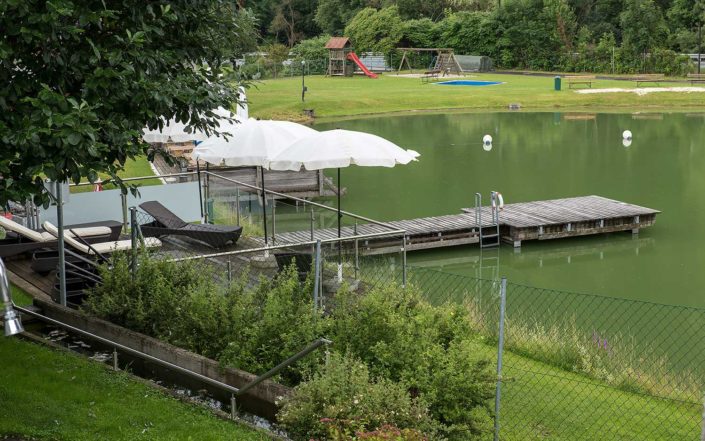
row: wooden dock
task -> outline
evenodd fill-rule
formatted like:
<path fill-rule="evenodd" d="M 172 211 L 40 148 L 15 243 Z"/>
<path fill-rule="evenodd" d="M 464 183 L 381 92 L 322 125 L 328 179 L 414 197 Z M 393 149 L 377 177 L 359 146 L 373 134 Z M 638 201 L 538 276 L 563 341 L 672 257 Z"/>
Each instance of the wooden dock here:
<path fill-rule="evenodd" d="M 637 233 L 640 229 L 653 225 L 659 211 L 598 196 L 587 196 L 561 199 L 508 204 L 499 213 L 499 227 L 501 239 L 518 248 L 524 240 L 546 240 L 623 231 Z M 342 228 L 341 237 L 389 232 L 394 230 L 406 230 L 406 251 L 436 248 L 478 243 L 480 239 L 480 227 L 485 235 L 496 230 L 496 225 L 492 223 L 491 207 L 482 207 L 481 219 L 482 225 L 477 224 L 476 208 L 464 208 L 460 214 L 438 216 L 386 222 L 387 227 L 368 223 L 354 227 L 346 226 Z M 276 244 L 294 244 L 318 239 L 323 240 L 337 238 L 337 228 L 325 228 L 312 231 L 301 231 L 277 233 Z M 400 251 L 402 236 L 391 236 L 359 241 L 358 246 L 362 254 L 381 254 Z M 260 237 L 257 242 L 265 243 Z"/>

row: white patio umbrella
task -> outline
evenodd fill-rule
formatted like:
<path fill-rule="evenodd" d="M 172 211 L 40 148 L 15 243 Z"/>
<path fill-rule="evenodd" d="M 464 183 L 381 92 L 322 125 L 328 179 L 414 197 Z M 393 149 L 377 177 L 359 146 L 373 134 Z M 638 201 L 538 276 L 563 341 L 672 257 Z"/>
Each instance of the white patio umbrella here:
<path fill-rule="evenodd" d="M 285 121 L 261 120 L 250 119 L 235 127 L 231 136 L 227 138 L 220 136 L 212 136 L 198 145 L 193 151 L 192 155 L 197 160 L 203 160 L 215 165 L 238 166 L 260 166 L 262 185 L 262 208 L 264 223 L 265 245 L 268 244 L 267 232 L 264 169 L 269 167 L 270 161 L 291 143 L 299 139 L 319 133 L 313 129 L 303 125 Z"/>
<path fill-rule="evenodd" d="M 300 170 L 302 166 L 307 170 L 316 170 L 328 168 L 337 168 L 338 180 L 337 206 L 338 210 L 338 238 L 341 238 L 341 214 L 340 191 L 341 187 L 340 168 L 352 165 L 367 166 L 393 167 L 398 164 L 404 165 L 416 160 L 420 154 L 412 150 L 406 150 L 383 138 L 368 133 L 338 129 L 328 131 L 318 132 L 294 142 L 273 159 L 270 163 L 270 170 Z M 342 281 L 342 242 L 339 241 L 339 254 L 338 279 Z"/>
<path fill-rule="evenodd" d="M 162 129 L 149 130 L 148 128 L 143 129 L 143 140 L 148 143 L 170 143 L 168 142 L 180 143 L 192 141 L 197 142 L 206 140 L 208 137 L 204 132 L 197 130 L 186 131 L 186 124 L 182 122 L 177 122 L 174 118 L 164 123 Z M 221 107 L 213 111 L 217 116 L 233 118 L 237 122 L 242 122 L 248 119 L 248 111 L 247 104 L 238 103 L 235 113 Z M 228 133 L 228 131 L 233 129 L 234 123 L 222 119 L 217 130 L 222 133 Z"/>

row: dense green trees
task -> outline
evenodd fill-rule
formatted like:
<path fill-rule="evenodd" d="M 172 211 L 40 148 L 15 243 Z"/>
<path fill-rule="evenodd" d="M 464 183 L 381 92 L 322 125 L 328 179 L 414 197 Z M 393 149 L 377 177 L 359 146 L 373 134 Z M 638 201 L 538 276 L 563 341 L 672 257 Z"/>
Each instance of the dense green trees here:
<path fill-rule="evenodd" d="M 212 129 L 218 122 L 212 110 L 220 106 L 229 107 L 237 100 L 237 90 L 221 74 L 221 67 L 240 55 L 237 51 L 252 50 L 244 37 L 248 16 L 237 12 L 232 1 L 180 0 L 152 3 L 130 0 L 107 2 L 98 0 L 38 2 L 0 1 L 0 156 L 0 204 L 10 200 L 22 200 L 32 193 L 44 202 L 49 196 L 43 192 L 42 175 L 57 181 L 96 179 L 100 171 L 115 176 L 127 159 L 144 154 L 148 146 L 140 141 L 144 125 L 153 128 L 163 123 L 160 116 L 190 123 L 198 129 Z"/>

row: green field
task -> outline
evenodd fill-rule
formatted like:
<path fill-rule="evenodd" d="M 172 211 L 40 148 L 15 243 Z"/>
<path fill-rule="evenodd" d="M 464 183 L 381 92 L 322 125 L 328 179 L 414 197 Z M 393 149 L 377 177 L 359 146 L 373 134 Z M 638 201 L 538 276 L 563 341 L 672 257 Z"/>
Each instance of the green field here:
<path fill-rule="evenodd" d="M 122 179 L 136 177 L 153 176 L 154 174 L 146 157 L 139 157 L 133 160 L 129 159 L 127 160 L 123 171 L 118 174 Z M 93 185 L 82 185 L 80 186 L 72 186 L 70 189 L 72 193 L 88 192 L 93 191 Z M 134 184 L 141 186 L 154 185 L 159 185 L 162 183 L 157 179 L 150 179 L 136 182 Z M 104 190 L 112 189 L 116 187 L 111 184 L 104 185 Z M 108 175 L 102 173 L 98 176 L 102 179 L 109 179 Z"/>
<path fill-rule="evenodd" d="M 554 78 L 523 75 L 481 74 L 466 77 L 470 79 L 500 81 L 505 84 L 478 87 L 460 86 L 441 86 L 424 83 L 418 78 L 395 77 L 387 74 L 374 79 L 358 76 L 348 78 L 340 77 L 310 76 L 306 78 L 307 91 L 305 104 L 301 102 L 301 78 L 288 78 L 255 82 L 248 92 L 251 116 L 265 118 L 299 120 L 305 119 L 301 109 L 314 109 L 316 117 L 339 117 L 410 111 L 435 110 L 507 110 L 509 104 L 518 103 L 525 110 L 570 109 L 624 109 L 705 108 L 705 93 L 658 92 L 641 96 L 631 93 L 580 94 L 568 89 L 564 79 L 562 92 L 553 91 Z M 606 80 L 596 80 L 591 88 L 635 88 L 634 81 Z M 691 85 L 683 81 L 658 84 L 663 87 Z"/>

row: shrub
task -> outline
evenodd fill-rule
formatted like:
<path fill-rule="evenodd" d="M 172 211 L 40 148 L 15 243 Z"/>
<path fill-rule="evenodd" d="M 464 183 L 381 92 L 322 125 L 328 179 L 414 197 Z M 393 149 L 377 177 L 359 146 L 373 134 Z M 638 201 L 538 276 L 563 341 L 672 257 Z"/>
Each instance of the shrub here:
<path fill-rule="evenodd" d="M 401 429 L 415 429 L 425 433 L 432 433 L 434 425 L 422 400 L 411 398 L 403 386 L 383 378 L 375 379 L 371 376 L 366 365 L 350 355 L 331 354 L 329 363 L 309 380 L 296 387 L 290 396 L 283 399 L 278 419 L 291 437 L 299 440 L 318 439 L 327 439 L 330 434 L 337 434 L 339 439 L 349 439 L 357 433 L 377 429 L 389 424 Z"/>
<path fill-rule="evenodd" d="M 379 52 L 387 54 L 393 51 L 403 36 L 402 21 L 396 6 L 391 6 L 379 10 L 369 7 L 363 9 L 355 15 L 345 28 L 345 34 L 349 36 L 357 52 Z"/>
<path fill-rule="evenodd" d="M 490 369 L 490 362 L 476 355 L 471 317 L 463 307 L 453 305 L 434 307 L 422 300 L 419 291 L 409 285 L 405 290 L 393 284 L 371 291 L 362 297 L 349 293 L 339 292 L 332 311 L 329 334 L 340 350 L 347 351 L 366 362 L 372 374 L 403 383 L 413 396 L 422 396 L 428 404 L 431 415 L 445 426 L 441 428 L 450 437 L 465 431 L 464 437 L 479 435 L 486 430 L 489 417 L 488 399 L 493 396 L 494 377 Z"/>

